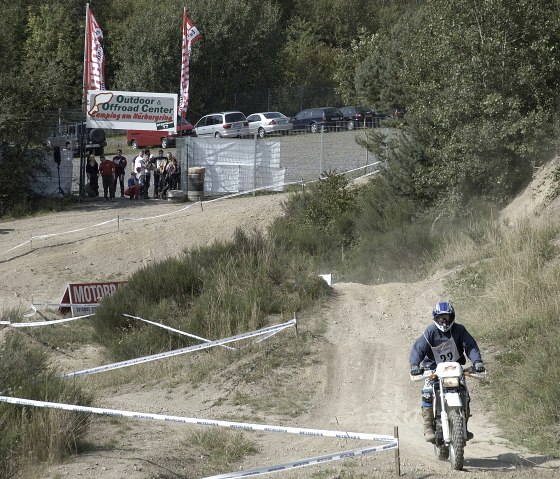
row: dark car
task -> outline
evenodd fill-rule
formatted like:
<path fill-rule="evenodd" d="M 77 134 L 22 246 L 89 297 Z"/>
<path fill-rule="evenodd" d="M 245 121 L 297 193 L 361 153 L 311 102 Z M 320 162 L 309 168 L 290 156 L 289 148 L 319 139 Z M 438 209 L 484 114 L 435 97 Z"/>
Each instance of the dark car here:
<path fill-rule="evenodd" d="M 345 127 L 349 130 L 353 130 L 355 128 L 362 128 L 374 126 L 374 114 L 373 110 L 365 107 L 359 106 L 345 106 L 340 108 L 343 115 L 343 119 Z"/>
<path fill-rule="evenodd" d="M 302 110 L 289 120 L 293 125 L 292 131 L 309 131 L 314 133 L 320 131 L 323 127 L 327 130 L 331 130 L 338 129 L 342 126 L 343 118 L 342 112 L 338 108 L 330 107 L 320 107 Z"/>
<path fill-rule="evenodd" d="M 356 128 L 362 128 L 379 127 L 381 122 L 387 118 L 386 114 L 376 111 L 371 108 L 362 106 L 345 106 L 340 108 L 340 109 L 343 114 L 343 119 L 345 127 L 349 130 Z"/>
<path fill-rule="evenodd" d="M 104 130 L 99 128 L 92 128 L 86 127 L 85 123 L 71 123 L 61 122 L 55 130 L 48 138 L 46 142 L 47 146 L 54 148 L 56 147 L 64 149 L 72 150 L 74 155 L 79 155 L 80 138 L 83 142 L 83 147 L 84 151 L 98 155 L 103 154 L 104 148 L 107 144 Z"/>

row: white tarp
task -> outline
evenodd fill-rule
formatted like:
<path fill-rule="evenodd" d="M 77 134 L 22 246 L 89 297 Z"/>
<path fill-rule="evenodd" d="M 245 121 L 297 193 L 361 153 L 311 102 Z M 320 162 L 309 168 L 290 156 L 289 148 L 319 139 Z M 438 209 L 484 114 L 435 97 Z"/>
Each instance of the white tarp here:
<path fill-rule="evenodd" d="M 177 143 L 182 168 L 205 167 L 204 193 L 209 196 L 226 194 L 252 190 L 258 188 L 267 188 L 272 191 L 282 191 L 286 169 L 280 167 L 281 149 L 281 143 L 277 141 L 272 141 L 249 139 L 214 139 L 187 138 Z"/>

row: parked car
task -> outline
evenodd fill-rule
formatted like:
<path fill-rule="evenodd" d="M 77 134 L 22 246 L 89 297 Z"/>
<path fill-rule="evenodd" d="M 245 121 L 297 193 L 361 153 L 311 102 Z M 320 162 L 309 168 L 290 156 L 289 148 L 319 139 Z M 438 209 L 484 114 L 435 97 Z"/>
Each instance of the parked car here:
<path fill-rule="evenodd" d="M 370 108 L 359 106 L 346 106 L 339 108 L 343 115 L 343 119 L 346 129 L 351 130 L 355 128 L 362 128 L 376 126 L 375 123 L 374 111 Z"/>
<path fill-rule="evenodd" d="M 190 135 L 193 129 L 193 125 L 184 119 L 180 118 L 177 122 L 176 132 L 172 132 L 168 130 L 127 130 L 127 142 L 133 149 L 153 146 L 159 146 L 164 149 L 172 147 L 175 145 L 177 137 Z"/>
<path fill-rule="evenodd" d="M 338 109 L 333 107 L 320 107 L 318 108 L 313 108 L 305 109 L 297 113 L 290 121 L 293 125 L 293 130 L 316 132 L 321 131 L 322 127 L 326 129 L 337 129 L 342 126 L 343 118 L 342 112 Z"/>
<path fill-rule="evenodd" d="M 195 125 L 193 129 L 193 135 L 198 137 L 205 136 L 212 136 L 217 138 L 228 137 L 243 137 L 249 135 L 249 124 L 244 114 L 238 111 L 229 111 L 209 114 L 202 117 Z"/>
<path fill-rule="evenodd" d="M 105 131 L 99 128 L 88 128 L 83 121 L 76 123 L 60 123 L 57 128 L 47 139 L 46 143 L 48 147 L 55 148 L 71 149 L 74 155 L 79 155 L 79 148 L 81 136 L 83 131 L 83 147 L 86 152 L 91 153 L 98 156 L 104 153 L 104 147 L 107 145 Z"/>
<path fill-rule="evenodd" d="M 293 126 L 288 117 L 279 112 L 264 112 L 262 113 L 255 113 L 248 116 L 247 120 L 249 124 L 249 128 L 251 135 L 257 134 L 259 138 L 263 138 L 267 134 L 277 133 L 286 134 L 291 130 Z"/>

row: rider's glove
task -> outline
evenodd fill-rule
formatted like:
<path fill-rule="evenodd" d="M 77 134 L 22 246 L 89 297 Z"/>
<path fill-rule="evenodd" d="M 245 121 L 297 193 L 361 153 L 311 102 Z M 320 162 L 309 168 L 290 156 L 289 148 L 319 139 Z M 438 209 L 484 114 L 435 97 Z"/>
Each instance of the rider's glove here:
<path fill-rule="evenodd" d="M 480 373 L 484 372 L 485 371 L 485 367 L 482 361 L 476 361 L 474 365 L 475 372 Z"/>
<path fill-rule="evenodd" d="M 410 374 L 413 376 L 417 376 L 422 374 L 422 373 L 418 365 L 412 365 L 410 369 Z"/>

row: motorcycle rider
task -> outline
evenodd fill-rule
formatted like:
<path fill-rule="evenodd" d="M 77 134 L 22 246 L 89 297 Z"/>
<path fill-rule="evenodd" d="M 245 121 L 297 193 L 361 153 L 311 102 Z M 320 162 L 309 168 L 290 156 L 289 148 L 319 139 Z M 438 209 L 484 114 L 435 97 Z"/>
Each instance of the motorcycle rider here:
<path fill-rule="evenodd" d="M 410 353 L 410 375 L 415 376 L 422 374 L 422 368 L 429 370 L 435 370 L 437 364 L 446 361 L 454 361 L 462 365 L 466 363 L 465 354 L 472 363 L 475 371 L 479 373 L 484 372 L 485 368 L 481 358 L 481 354 L 476 341 L 462 324 L 455 323 L 455 311 L 451 303 L 442 301 L 437 303 L 432 311 L 433 323 L 428 326 L 424 332 L 415 342 Z M 424 428 L 424 437 L 427 442 L 435 442 L 433 406 L 433 391 L 432 387 L 433 381 L 427 378 L 422 389 L 422 399 L 421 406 Z M 467 399 L 466 421 L 470 415 L 469 400 Z M 467 431 L 467 440 L 472 439 L 473 434 Z"/>

